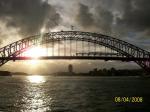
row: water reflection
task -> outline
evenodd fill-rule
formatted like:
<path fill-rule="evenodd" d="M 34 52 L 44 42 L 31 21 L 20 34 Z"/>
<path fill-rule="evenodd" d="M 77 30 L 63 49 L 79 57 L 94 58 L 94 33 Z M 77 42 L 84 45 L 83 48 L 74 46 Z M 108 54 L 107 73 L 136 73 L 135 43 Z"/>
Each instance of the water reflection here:
<path fill-rule="evenodd" d="M 35 83 L 44 83 L 45 82 L 45 78 L 42 76 L 35 75 L 33 76 L 27 76 L 27 79 L 30 81 L 28 82 Z"/>
<path fill-rule="evenodd" d="M 21 111 L 22 112 L 40 112 L 51 111 L 51 102 L 52 98 L 47 95 L 46 92 L 45 87 L 44 89 L 45 84 L 44 83 L 46 80 L 44 76 L 40 76 L 37 75 L 33 76 L 27 76 L 27 79 L 26 90 L 22 100 L 25 103 L 23 104 L 24 106 Z M 28 83 L 29 82 L 31 83 Z"/>

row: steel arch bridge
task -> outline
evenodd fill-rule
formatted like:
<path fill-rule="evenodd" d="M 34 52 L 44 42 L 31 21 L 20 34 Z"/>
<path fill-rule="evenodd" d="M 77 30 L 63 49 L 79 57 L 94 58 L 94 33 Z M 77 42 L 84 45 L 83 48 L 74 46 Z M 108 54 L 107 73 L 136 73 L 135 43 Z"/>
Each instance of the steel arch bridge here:
<path fill-rule="evenodd" d="M 41 59 L 94 59 L 113 60 L 130 61 L 134 61 L 146 71 L 150 73 L 150 52 L 149 52 L 129 43 L 112 37 L 101 34 L 93 33 L 89 32 L 71 31 L 62 31 L 58 32 L 55 32 L 45 33 L 33 36 L 28 37 L 17 41 L 1 48 L 0 49 L 0 66 L 4 65 L 6 63 L 10 60 L 19 60 L 32 59 L 31 57 L 21 56 L 24 52 L 30 48 L 34 47 L 34 46 L 51 44 L 52 54 L 51 56 L 42 56 L 38 58 Z M 102 46 L 109 49 L 111 52 L 106 51 L 100 52 L 97 51 L 97 46 Z M 62 40 L 64 48 L 63 51 L 63 56 L 59 54 L 62 53 L 62 49 L 60 49 L 60 45 L 62 45 Z M 55 48 L 57 43 L 58 51 L 57 50 L 58 54 L 54 54 L 55 51 L 54 48 L 55 45 Z M 80 41 L 81 46 L 82 47 L 78 48 L 78 43 Z M 75 53 L 73 55 L 72 52 L 74 49 Z M 86 53 L 84 49 L 88 49 Z M 67 46 L 71 46 L 69 48 L 65 47 Z M 78 50 L 76 49 L 80 49 L 80 53 Z"/>

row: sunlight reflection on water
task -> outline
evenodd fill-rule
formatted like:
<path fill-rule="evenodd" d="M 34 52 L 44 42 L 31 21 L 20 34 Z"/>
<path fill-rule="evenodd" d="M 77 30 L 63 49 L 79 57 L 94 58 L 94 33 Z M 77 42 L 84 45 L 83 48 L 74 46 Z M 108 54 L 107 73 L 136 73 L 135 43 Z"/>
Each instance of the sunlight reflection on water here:
<path fill-rule="evenodd" d="M 44 83 L 45 82 L 45 78 L 42 76 L 35 75 L 31 76 L 27 76 L 28 81 L 32 83 Z"/>
<path fill-rule="evenodd" d="M 141 78 L 129 77 L 79 77 L 75 76 L 67 77 L 56 77 L 42 76 L 26 76 L 0 77 L 0 111 L 3 112 L 105 112 L 127 112 L 131 111 L 146 112 L 150 112 L 149 106 L 150 102 L 149 98 L 150 96 L 150 80 Z M 114 97 L 119 96 L 142 96 L 145 102 L 138 104 L 140 103 L 126 104 L 114 103 Z"/>
<path fill-rule="evenodd" d="M 52 98 L 47 98 L 46 94 L 45 96 L 45 91 L 42 87 L 41 84 L 45 82 L 45 77 L 43 76 L 33 75 L 35 76 L 27 76 L 27 82 L 31 82 L 27 84 L 26 87 L 26 91 L 24 96 L 22 100 L 24 103 L 25 101 L 24 109 L 20 110 L 23 112 L 43 112 L 52 110 L 50 108 L 50 106 L 46 106 L 48 101 L 50 104 L 48 105 L 51 105 L 51 103 L 50 103 Z"/>

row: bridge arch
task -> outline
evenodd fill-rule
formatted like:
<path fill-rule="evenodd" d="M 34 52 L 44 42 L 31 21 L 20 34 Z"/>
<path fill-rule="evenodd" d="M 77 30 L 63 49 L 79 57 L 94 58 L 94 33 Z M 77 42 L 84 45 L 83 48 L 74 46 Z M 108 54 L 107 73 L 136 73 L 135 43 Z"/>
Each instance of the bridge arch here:
<path fill-rule="evenodd" d="M 116 38 L 113 38 L 113 37 L 101 34 L 93 33 L 89 32 L 71 31 L 63 31 L 59 32 L 54 32 L 46 33 L 29 37 L 25 38 L 10 44 L 1 48 L 0 49 L 0 56 L 3 57 L 16 57 L 21 53 L 22 53 L 27 49 L 31 47 L 41 44 L 49 43 L 58 41 L 57 42 L 66 40 L 70 40 L 83 41 L 90 42 L 95 44 L 104 46 L 109 48 L 120 53 L 124 56 L 128 58 L 135 58 L 135 60 L 134 61 L 144 69 L 149 72 L 150 72 L 150 52 L 149 52 L 138 47 L 134 45 Z M 5 63 L 9 61 L 10 60 L 0 60 L 0 66 L 4 65 Z M 136 60 L 136 58 L 140 58 L 145 60 Z"/>

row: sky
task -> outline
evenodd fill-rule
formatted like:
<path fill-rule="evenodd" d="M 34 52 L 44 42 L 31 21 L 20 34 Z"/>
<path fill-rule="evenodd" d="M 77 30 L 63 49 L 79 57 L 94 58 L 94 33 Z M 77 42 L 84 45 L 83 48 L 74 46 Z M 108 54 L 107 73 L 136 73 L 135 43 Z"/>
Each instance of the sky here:
<path fill-rule="evenodd" d="M 43 27 L 47 31 L 58 31 L 65 30 L 63 31 L 71 30 L 71 25 L 74 25 L 74 30 L 83 31 L 95 32 L 104 34 L 112 36 L 128 42 L 138 46 L 146 50 L 150 51 L 150 36 L 149 38 L 150 32 L 150 10 L 149 3 L 150 5 L 150 0 L 0 0 L 0 48 L 8 44 L 31 35 L 38 34 Z M 73 64 L 76 71 L 87 71 L 87 68 L 92 69 L 96 67 L 99 68 L 104 68 L 104 67 L 108 68 L 115 67 L 120 69 L 125 68 L 139 68 L 138 65 L 131 62 L 127 63 L 119 62 L 107 62 L 101 61 L 97 62 L 93 61 L 71 61 L 65 60 L 67 61 L 59 61 L 56 63 L 53 61 L 43 61 L 41 65 L 34 67 L 30 67 L 24 62 L 10 62 L 0 68 L 4 70 L 17 71 L 26 71 L 29 73 L 33 72 L 38 73 L 42 73 L 42 72 L 46 73 L 58 71 L 63 71 L 67 69 L 67 64 Z M 36 69 L 42 66 L 42 70 Z M 14 65 L 17 66 L 17 69 L 14 69 Z"/>

